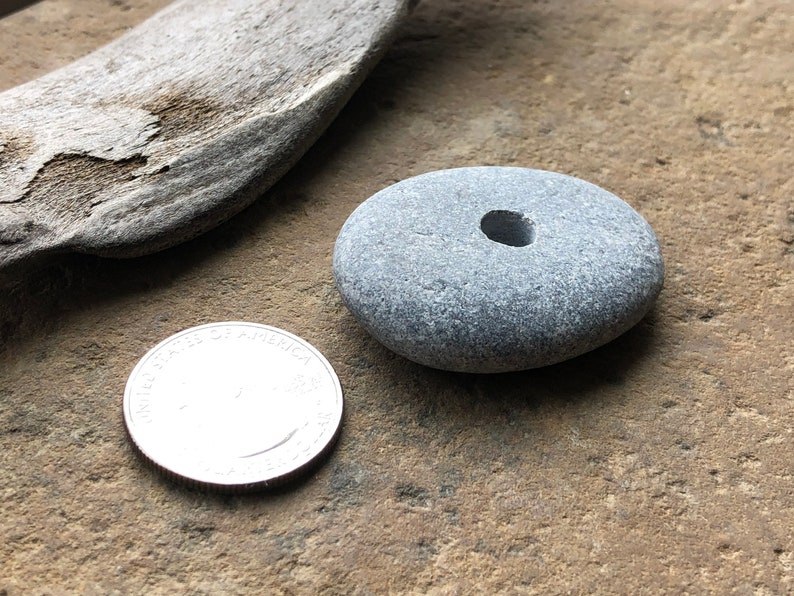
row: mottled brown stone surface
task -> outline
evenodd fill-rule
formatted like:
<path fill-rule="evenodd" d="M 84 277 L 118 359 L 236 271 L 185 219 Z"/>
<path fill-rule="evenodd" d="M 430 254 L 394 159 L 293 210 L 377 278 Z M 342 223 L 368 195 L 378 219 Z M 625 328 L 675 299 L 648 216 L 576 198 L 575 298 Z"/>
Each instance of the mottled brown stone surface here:
<path fill-rule="evenodd" d="M 424 0 L 403 28 L 397 42 L 321 141 L 283 181 L 244 214 L 195 241 L 151 257 L 123 262 L 71 256 L 30 274 L 0 294 L 0 594 L 68 592 L 323 593 L 666 592 L 770 594 L 794 590 L 794 355 L 794 136 L 794 8 L 788 0 L 556 2 Z M 625 336 L 596 352 L 548 369 L 498 376 L 459 375 L 428 370 L 388 353 L 358 328 L 334 290 L 330 265 L 334 238 L 349 213 L 372 193 L 397 180 L 433 169 L 476 164 L 516 165 L 555 170 L 587 179 L 621 196 L 645 216 L 659 235 L 666 260 L 667 282 L 652 315 Z M 232 319 L 277 325 L 312 341 L 335 366 L 347 395 L 345 429 L 329 461 L 304 481 L 274 494 L 222 498 L 181 488 L 145 468 L 129 448 L 119 406 L 126 377 L 145 351 L 171 333 L 199 323 Z M 0 88 L 40 75 L 88 51 L 164 4 L 158 1 L 49 0 L 0 21 Z"/>

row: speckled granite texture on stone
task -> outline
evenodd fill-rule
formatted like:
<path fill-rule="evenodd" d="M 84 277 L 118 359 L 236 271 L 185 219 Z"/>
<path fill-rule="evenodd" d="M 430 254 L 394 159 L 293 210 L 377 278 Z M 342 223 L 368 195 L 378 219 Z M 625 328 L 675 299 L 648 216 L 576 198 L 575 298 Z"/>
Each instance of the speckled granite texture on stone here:
<path fill-rule="evenodd" d="M 426 173 L 392 185 L 369 198 L 351 214 L 339 234 L 334 250 L 334 276 L 345 304 L 360 323 L 388 348 L 421 364 L 450 371 L 488 373 L 522 370 L 557 363 L 603 345 L 636 324 L 652 305 L 663 283 L 663 260 L 656 237 L 647 222 L 627 204 L 609 192 L 580 179 L 544 171 L 511 167 L 468 167 Z"/>
<path fill-rule="evenodd" d="M 794 289 L 794 98 L 794 17 L 790 0 L 636 0 L 547 2 L 536 0 L 422 0 L 387 53 L 324 136 L 282 181 L 239 217 L 190 243 L 150 257 L 121 261 L 71 256 L 0 292 L 0 590 L 11 594 L 501 594 L 784 594 L 794 591 L 794 379 L 792 308 Z M 341 226 L 363 199 L 400 180 L 432 170 L 485 164 L 529 167 L 571 174 L 624 197 L 650 223 L 662 243 L 667 277 L 654 307 L 635 327 L 605 346 L 561 364 L 500 376 L 450 373 L 419 366 L 384 348 L 357 323 L 341 301 L 332 276 L 332 250 Z M 142 465 L 125 436 L 120 399 L 135 362 L 163 338 L 193 325 L 226 319 L 272 324 L 307 339 L 331 361 L 345 390 L 344 428 L 330 459 L 302 482 L 271 494 L 226 498 L 183 489 Z M 90 49 L 151 13 L 162 0 L 44 0 L 28 11 L 0 21 L 0 86 L 27 80 Z"/>

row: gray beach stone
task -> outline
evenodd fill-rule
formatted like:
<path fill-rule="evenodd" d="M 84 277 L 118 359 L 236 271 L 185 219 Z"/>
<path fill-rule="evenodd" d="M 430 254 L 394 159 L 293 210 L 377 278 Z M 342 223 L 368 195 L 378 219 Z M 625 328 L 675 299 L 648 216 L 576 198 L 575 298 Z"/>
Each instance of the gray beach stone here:
<path fill-rule="evenodd" d="M 336 242 L 333 261 L 335 280 L 343 300 L 358 322 L 389 349 L 418 363 L 445 370 L 484 373 L 513 371 L 549 365 L 571 358 L 609 342 L 636 324 L 648 311 L 663 286 L 663 260 L 656 236 L 646 221 L 619 197 L 583 180 L 551 172 L 511 167 L 471 167 L 433 172 L 402 181 L 375 194 L 356 209 L 343 226 Z"/>

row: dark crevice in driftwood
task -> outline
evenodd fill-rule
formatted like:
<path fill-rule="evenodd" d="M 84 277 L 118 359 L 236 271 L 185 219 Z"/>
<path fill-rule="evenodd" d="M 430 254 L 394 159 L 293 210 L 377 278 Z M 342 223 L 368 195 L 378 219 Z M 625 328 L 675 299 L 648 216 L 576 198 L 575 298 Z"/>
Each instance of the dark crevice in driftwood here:
<path fill-rule="evenodd" d="M 95 199 L 107 187 L 132 180 L 136 170 L 146 165 L 148 160 L 145 156 L 137 155 L 119 160 L 108 160 L 85 154 L 59 154 L 42 166 L 28 186 L 27 190 L 19 202 L 32 204 L 32 213 L 45 212 L 50 216 L 65 224 L 89 215 L 92 209 L 103 201 Z"/>
<path fill-rule="evenodd" d="M 226 109 L 221 103 L 186 90 L 172 90 L 144 103 L 141 107 L 160 119 L 158 132 L 151 138 L 161 141 L 166 141 L 185 136 L 212 128 L 214 123 L 218 121 Z"/>
<path fill-rule="evenodd" d="M 11 133 L 11 131 L 5 131 L 0 130 L 1 135 L 4 131 L 7 137 L 0 136 L 0 181 L 10 177 L 14 168 L 20 168 L 22 164 L 34 154 L 34 142 L 32 136 L 19 133 Z M 0 205 L 13 203 L 19 201 L 22 197 L 22 195 L 4 197 L 0 194 Z"/>
<path fill-rule="evenodd" d="M 107 188 L 135 178 L 135 171 L 147 164 L 146 157 L 138 155 L 119 160 L 107 160 L 84 154 L 59 154 L 48 161 L 38 170 L 21 197 L 11 207 L 16 217 L 10 218 L 0 230 L 0 245 L 14 245 L 35 240 L 54 230 L 66 228 L 90 214 L 93 208 L 103 201 L 97 197 Z"/>

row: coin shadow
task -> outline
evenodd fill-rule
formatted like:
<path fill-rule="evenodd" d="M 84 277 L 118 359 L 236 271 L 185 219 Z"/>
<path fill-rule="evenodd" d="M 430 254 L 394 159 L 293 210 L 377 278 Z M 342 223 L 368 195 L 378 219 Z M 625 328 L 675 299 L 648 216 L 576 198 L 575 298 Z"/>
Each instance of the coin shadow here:
<path fill-rule="evenodd" d="M 281 500 L 293 499 L 298 491 L 307 490 L 317 481 L 318 474 L 332 457 L 345 431 L 342 424 L 335 438 L 317 457 L 297 471 L 275 480 L 266 485 L 258 484 L 255 488 L 209 486 L 188 480 L 175 477 L 142 454 L 130 440 L 129 445 L 129 465 L 141 468 L 135 474 L 145 474 L 145 483 L 157 486 L 174 497 L 187 503 L 193 501 L 195 505 L 208 505 L 217 510 L 235 510 L 241 507 L 246 508 L 274 504 Z"/>

